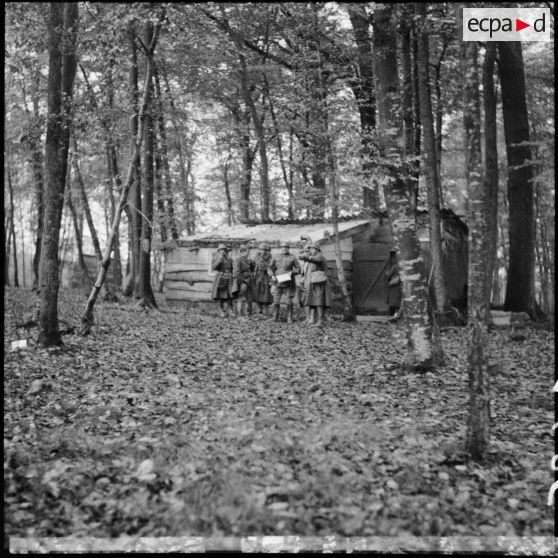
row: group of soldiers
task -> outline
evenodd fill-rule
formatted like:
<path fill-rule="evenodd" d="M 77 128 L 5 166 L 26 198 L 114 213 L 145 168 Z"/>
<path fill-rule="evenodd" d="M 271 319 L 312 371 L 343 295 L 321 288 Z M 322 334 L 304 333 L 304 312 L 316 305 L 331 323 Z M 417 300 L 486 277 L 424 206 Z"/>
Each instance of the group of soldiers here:
<path fill-rule="evenodd" d="M 286 323 L 293 323 L 293 309 L 296 295 L 300 306 L 304 309 L 305 323 L 315 325 L 323 325 L 325 311 L 331 304 L 331 290 L 327 277 L 327 263 L 318 244 L 312 244 L 307 237 L 306 245 L 301 251 L 298 257 L 290 253 L 290 245 L 286 242 L 281 242 L 281 253 L 272 257 L 270 246 L 266 243 L 259 243 L 255 257 L 250 257 L 248 245 L 240 245 L 237 258 L 230 258 L 227 246 L 220 243 L 212 263 L 212 270 L 216 272 L 212 292 L 212 298 L 219 303 L 221 316 L 226 317 L 230 314 L 243 318 L 251 315 L 255 303 L 258 315 L 264 317 L 269 315 L 269 307 L 273 305 L 273 320 L 279 322 L 281 302 L 286 305 Z"/>

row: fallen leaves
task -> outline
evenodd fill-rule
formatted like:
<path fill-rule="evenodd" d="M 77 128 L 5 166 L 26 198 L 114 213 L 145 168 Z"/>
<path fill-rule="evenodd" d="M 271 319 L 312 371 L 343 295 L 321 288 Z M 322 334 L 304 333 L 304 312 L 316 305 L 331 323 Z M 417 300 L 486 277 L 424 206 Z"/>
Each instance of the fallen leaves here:
<path fill-rule="evenodd" d="M 12 353 L 5 350 L 5 451 L 6 500 L 10 516 L 8 534 L 116 536 L 123 533 L 138 535 L 244 535 L 281 534 L 366 536 L 480 534 L 514 533 L 527 536 L 552 533 L 553 519 L 545 503 L 551 476 L 544 457 L 552 453 L 551 415 L 545 398 L 552 383 L 553 338 L 547 331 L 524 328 L 521 343 L 508 344 L 502 330 L 493 334 L 491 355 L 499 365 L 491 378 L 493 421 L 489 459 L 483 464 L 470 463 L 463 451 L 468 409 L 464 341 L 460 330 L 443 333 L 447 365 L 433 374 L 402 374 L 404 337 L 393 339 L 394 325 L 328 323 L 327 339 L 314 329 L 262 320 L 238 322 L 192 312 L 162 314 L 123 312 L 114 305 L 101 308 L 102 317 L 89 338 L 65 337 L 66 349 L 53 353 L 32 347 Z M 7 322 L 4 341 L 6 349 L 17 334 Z"/>

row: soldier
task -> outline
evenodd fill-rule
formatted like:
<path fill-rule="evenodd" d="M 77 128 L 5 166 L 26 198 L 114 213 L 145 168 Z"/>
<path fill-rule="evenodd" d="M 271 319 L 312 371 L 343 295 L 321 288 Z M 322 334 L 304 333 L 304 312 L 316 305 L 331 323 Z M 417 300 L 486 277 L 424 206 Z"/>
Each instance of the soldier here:
<path fill-rule="evenodd" d="M 332 298 L 331 291 L 327 277 L 327 262 L 322 253 L 319 245 L 316 243 L 310 246 L 310 255 L 302 254 L 300 259 L 309 263 L 305 273 L 305 279 L 306 293 L 304 302 L 304 306 L 310 309 L 308 322 L 312 325 L 314 318 L 314 314 L 318 313 L 315 325 L 319 326 L 324 324 L 324 320 L 325 308 L 330 307 Z"/>
<path fill-rule="evenodd" d="M 266 243 L 260 243 L 258 247 L 258 251 L 254 261 L 254 300 L 257 306 L 258 314 L 268 316 L 268 306 L 273 302 L 273 297 L 271 293 L 270 278 L 268 272 L 268 268 L 271 258 L 271 251 L 270 246 Z"/>
<path fill-rule="evenodd" d="M 225 303 L 229 311 L 234 314 L 232 299 L 232 277 L 233 263 L 231 259 L 228 255 L 228 248 L 223 244 L 219 244 L 217 251 L 213 258 L 212 265 L 212 270 L 218 272 L 214 280 L 212 292 L 212 298 L 220 303 L 220 317 L 227 317 L 228 313 L 225 309 Z"/>
<path fill-rule="evenodd" d="M 272 279 L 272 287 L 274 310 L 274 321 L 279 321 L 280 304 L 283 297 L 287 297 L 287 323 L 293 323 L 293 301 L 296 291 L 296 286 L 293 274 L 300 273 L 300 267 L 297 259 L 294 255 L 290 254 L 288 242 L 281 242 L 281 254 L 275 256 L 271 258 L 268 268 L 268 272 Z"/>
<path fill-rule="evenodd" d="M 255 263 L 248 259 L 248 247 L 242 244 L 239 248 L 239 256 L 233 259 L 233 280 L 232 293 L 237 299 L 237 313 L 239 317 L 245 317 L 251 314 L 251 306 L 253 295 L 253 287 L 252 272 Z"/>
<path fill-rule="evenodd" d="M 310 255 L 310 246 L 312 242 L 310 237 L 306 235 L 301 235 L 301 241 L 304 241 L 304 244 L 299 255 L 299 260 L 303 261 L 300 265 L 301 269 L 301 274 L 296 277 L 298 292 L 299 306 L 304 309 L 305 318 L 304 323 L 311 323 L 311 318 L 310 307 L 303 304 L 306 297 L 307 287 L 306 289 L 307 271 L 310 262 L 301 259 L 301 255 Z"/>

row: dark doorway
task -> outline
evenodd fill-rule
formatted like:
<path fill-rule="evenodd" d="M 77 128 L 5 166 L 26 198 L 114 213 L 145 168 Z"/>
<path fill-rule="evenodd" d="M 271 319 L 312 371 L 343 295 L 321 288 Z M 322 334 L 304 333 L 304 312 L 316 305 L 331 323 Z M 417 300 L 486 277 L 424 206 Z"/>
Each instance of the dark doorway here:
<path fill-rule="evenodd" d="M 355 309 L 358 314 L 383 314 L 387 313 L 388 282 L 385 274 L 389 261 L 391 245 L 376 243 L 362 243 L 355 246 L 353 253 L 353 296 Z"/>

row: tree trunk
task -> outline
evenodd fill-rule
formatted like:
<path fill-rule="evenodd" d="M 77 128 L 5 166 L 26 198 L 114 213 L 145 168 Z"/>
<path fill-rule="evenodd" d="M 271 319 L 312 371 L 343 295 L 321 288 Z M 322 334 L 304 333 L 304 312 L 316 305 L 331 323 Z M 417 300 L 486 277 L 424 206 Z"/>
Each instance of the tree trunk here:
<path fill-rule="evenodd" d="M 483 66 L 483 88 L 484 122 L 485 161 L 484 188 L 486 215 L 487 251 L 486 260 L 486 292 L 488 309 L 490 307 L 492 280 L 497 252 L 498 230 L 498 194 L 499 188 L 496 115 L 497 103 L 496 91 L 494 85 L 493 73 L 496 56 L 496 44 L 492 42 L 486 42 L 486 51 Z"/>
<path fill-rule="evenodd" d="M 269 176 L 267 154 L 263 119 L 259 116 L 253 99 L 248 87 L 248 71 L 245 59 L 243 55 L 239 53 L 239 58 L 241 70 L 241 89 L 244 100 L 250 111 L 251 116 L 258 143 L 258 150 L 260 158 L 260 169 L 261 207 L 261 220 L 264 222 L 270 220 L 270 193 Z"/>
<path fill-rule="evenodd" d="M 468 252 L 469 256 L 468 271 L 468 323 L 469 345 L 468 360 L 469 382 L 469 417 L 466 444 L 467 450 L 475 461 L 483 460 L 489 440 L 489 416 L 488 353 L 487 301 L 486 292 L 487 281 L 485 261 L 487 244 L 484 187 L 482 177 L 481 154 L 481 136 L 480 101 L 477 56 L 478 46 L 476 42 L 463 42 L 461 54 L 463 85 L 464 145 L 466 160 L 466 174 L 468 197 Z"/>
<path fill-rule="evenodd" d="M 252 169 L 255 153 L 250 146 L 250 134 L 249 129 L 250 117 L 250 113 L 242 110 L 237 105 L 229 108 L 236 124 L 238 141 L 240 147 L 242 164 L 242 169 L 240 179 L 239 215 L 241 219 L 246 220 L 250 219 L 250 193 L 252 174 Z M 227 199 L 230 203 L 230 194 Z M 232 215 L 229 207 L 229 216 Z M 227 164 L 227 174 L 228 172 L 228 162 Z"/>
<path fill-rule="evenodd" d="M 281 138 L 281 131 L 279 127 L 273 104 L 267 76 L 264 71 L 263 75 L 265 91 L 268 101 L 273 125 L 276 138 L 279 158 L 282 173 L 288 195 L 287 204 L 288 219 L 294 219 L 293 194 L 293 184 L 288 175 L 283 152 L 283 148 Z"/>
<path fill-rule="evenodd" d="M 530 139 L 525 90 L 525 78 L 521 42 L 498 42 L 499 64 L 506 149 L 508 169 L 509 235 L 509 252 L 510 256 L 504 309 L 508 311 L 526 312 L 534 319 L 541 319 L 541 313 L 535 301 L 534 276 L 535 252 L 534 248 L 535 236 L 533 179 L 532 167 L 530 162 L 531 156 Z"/>
<path fill-rule="evenodd" d="M 76 68 L 75 47 L 77 28 L 78 4 L 74 3 L 51 3 L 48 26 L 49 60 L 48 91 L 48 114 L 46 148 L 47 178 L 45 192 L 45 222 L 41 249 L 40 276 L 41 280 L 40 289 L 39 344 L 44 347 L 63 344 L 59 330 L 57 309 L 59 284 L 58 240 L 63 207 L 69 143 L 69 136 L 72 113 L 71 109 L 72 91 Z"/>
<path fill-rule="evenodd" d="M 95 225 L 93 221 L 85 187 L 79 166 L 78 159 L 78 153 L 79 153 L 76 139 L 74 133 L 72 136 L 72 147 L 73 153 L 71 159 L 75 177 L 79 190 L 81 203 L 85 217 L 90 233 L 96 257 L 100 262 L 102 259 L 102 254 L 97 234 Z"/>
<path fill-rule="evenodd" d="M 401 85 L 401 95 L 403 116 L 404 152 L 405 171 L 408 191 L 412 206 L 412 210 L 416 210 L 420 169 L 419 153 L 415 153 L 415 140 L 416 128 L 420 128 L 420 121 L 415 121 L 414 104 L 418 104 L 418 100 L 413 98 L 413 71 L 412 60 L 411 25 L 406 21 L 402 21 L 401 40 L 401 67 L 403 83 Z M 408 5 L 407 10 L 403 17 L 411 19 L 413 16 L 412 5 Z"/>
<path fill-rule="evenodd" d="M 132 170 L 132 182 L 128 204 L 130 211 L 130 218 L 128 224 L 130 250 L 131 254 L 129 274 L 126 278 L 123 295 L 132 296 L 139 299 L 139 268 L 141 233 L 141 213 L 142 209 L 141 190 L 141 167 L 139 156 Z M 134 27 L 131 23 L 128 33 L 130 48 L 130 63 L 128 79 L 131 111 L 133 116 L 130 120 L 131 153 L 133 154 L 137 143 L 138 125 L 138 70 L 137 51 Z"/>
<path fill-rule="evenodd" d="M 168 155 L 167 139 L 164 118 L 164 109 L 158 72 L 156 67 L 154 73 L 157 101 L 157 126 L 159 142 L 159 150 L 162 168 L 162 179 L 165 186 L 164 190 L 166 199 L 166 208 L 163 213 L 168 217 L 168 225 L 170 230 L 171 236 L 173 240 L 178 240 L 179 236 L 174 213 L 174 204 L 171 178 Z"/>
<path fill-rule="evenodd" d="M 180 172 L 184 195 L 183 202 L 184 200 L 185 223 L 187 235 L 195 234 L 194 187 L 193 177 L 191 177 L 191 168 L 193 156 L 193 151 L 188 141 L 184 141 L 184 138 L 177 121 L 177 112 L 164 66 L 162 66 L 163 70 L 163 77 L 165 85 L 165 89 L 171 109 L 170 114 L 172 123 L 175 130 L 176 138 L 176 146 L 178 153 L 180 165 Z M 186 143 L 186 155 L 183 150 L 183 143 Z M 185 157 L 188 159 L 186 164 Z"/>
<path fill-rule="evenodd" d="M 118 164 L 118 157 L 114 140 L 111 131 L 109 122 L 104 121 L 105 137 L 105 145 L 107 160 L 107 167 L 109 175 L 108 190 L 111 213 L 111 220 L 113 220 L 116 209 L 116 205 L 114 193 L 114 187 L 119 194 L 123 186 L 122 185 Z M 122 269 L 120 249 L 120 234 L 118 230 L 114 241 L 113 258 L 113 286 L 114 290 L 119 291 L 122 287 Z M 112 69 L 114 62 L 111 57 L 106 74 L 106 89 L 107 97 L 106 102 L 112 119 L 113 110 L 114 87 L 112 76 Z"/>
<path fill-rule="evenodd" d="M 372 151 L 372 135 L 376 128 L 376 103 L 374 85 L 374 75 L 373 70 L 371 40 L 369 32 L 370 19 L 364 4 L 346 4 L 357 48 L 357 60 L 359 72 L 359 76 L 352 88 L 356 99 L 359 112 L 361 130 L 362 166 L 363 175 L 366 182 L 372 182 L 371 176 L 373 168 L 373 164 L 370 155 Z M 378 194 L 378 185 L 374 182 L 372 187 L 365 185 L 363 189 L 363 208 L 379 212 L 380 202 Z"/>
<path fill-rule="evenodd" d="M 151 255 L 153 230 L 152 226 L 154 214 L 153 207 L 154 185 L 154 151 L 155 143 L 153 119 L 150 110 L 145 115 L 145 138 L 143 158 L 144 178 L 142 190 L 142 222 L 139 269 L 139 296 L 141 300 L 141 304 L 147 307 L 157 307 L 151 283 Z M 145 44 L 150 44 L 154 34 L 152 22 L 147 22 L 145 28 L 145 35 L 144 40 Z M 151 90 L 150 95 L 151 97 L 153 87 L 152 72 L 149 72 L 150 81 L 145 85 Z M 152 67 L 152 61 L 148 61 L 147 65 Z"/>
<path fill-rule="evenodd" d="M 414 136 L 414 146 L 415 166 L 413 176 L 416 176 L 415 188 L 409 192 L 411 207 L 415 213 L 418 203 L 418 198 L 419 188 L 418 179 L 420 172 L 420 156 L 422 151 L 421 142 L 421 137 L 422 133 L 420 121 L 419 83 L 418 76 L 419 71 L 418 64 L 418 39 L 416 30 L 414 28 L 411 34 L 411 47 L 413 52 L 412 61 L 413 106 Z"/>
<path fill-rule="evenodd" d="M 23 287 L 25 288 L 27 287 L 26 272 L 26 260 L 25 253 L 24 228 L 22 224 L 21 231 L 21 240 L 22 262 L 22 273 Z M 20 205 L 20 223 L 24 223 L 23 216 L 23 211 Z"/>
<path fill-rule="evenodd" d="M 33 259 L 33 290 L 38 289 L 40 284 L 39 275 L 41 251 L 44 222 L 44 191 L 45 187 L 44 170 L 44 158 L 40 140 L 41 131 L 39 128 L 40 117 L 39 110 L 39 96 L 38 91 L 39 73 L 37 73 L 36 84 L 36 89 L 33 96 L 33 117 L 36 124 L 31 127 L 32 131 L 32 136 L 28 144 L 31 152 L 35 194 L 35 200 L 37 211 L 37 233 L 35 243 L 35 249 Z"/>
<path fill-rule="evenodd" d="M 66 200 L 68 208 L 70 211 L 74 227 L 74 232 L 78 254 L 78 262 L 82 273 L 82 277 L 87 283 L 87 287 L 90 288 L 93 284 L 93 279 L 91 276 L 84 257 L 83 252 L 82 234 L 79 226 L 79 222 L 76 210 L 72 200 L 72 190 L 70 182 L 67 198 Z"/>
<path fill-rule="evenodd" d="M 18 267 L 16 234 L 15 227 L 15 222 L 14 215 L 15 217 L 14 196 L 13 187 L 10 168 L 11 164 L 10 152 L 8 149 L 7 154 L 7 161 L 5 162 L 8 180 L 10 210 L 10 234 L 13 244 L 13 283 L 14 287 L 19 287 Z"/>
<path fill-rule="evenodd" d="M 398 74 L 396 50 L 396 36 L 390 20 L 393 8 L 388 4 L 379 5 L 374 13 L 374 56 L 379 123 L 379 134 L 381 155 L 386 161 L 383 169 L 388 180 L 384 187 L 384 195 L 387 203 L 388 213 L 399 258 L 399 270 L 402 284 L 404 313 L 407 331 L 408 349 L 406 364 L 410 368 L 423 370 L 435 367 L 442 361 L 442 354 L 436 324 L 429 307 L 429 300 L 423 260 L 417 235 L 414 213 L 409 202 L 406 183 L 400 174 L 402 121 L 398 103 Z"/>
<path fill-rule="evenodd" d="M 5 260 L 4 275 L 4 282 L 5 286 L 10 286 L 9 275 L 9 267 L 11 247 L 12 242 L 11 240 L 12 228 L 11 224 L 12 216 L 8 215 L 7 221 L 4 228 L 5 230 L 6 245 L 5 246 L 5 255 L 4 262 Z"/>
<path fill-rule="evenodd" d="M 165 10 L 163 7 L 158 24 L 156 25 L 152 40 L 149 44 L 147 55 L 147 64 L 143 96 L 141 106 L 138 117 L 139 123 L 135 144 L 128 168 L 127 177 L 120 194 L 118 209 L 115 214 L 110 233 L 106 250 L 102 261 L 100 270 L 87 302 L 82 319 L 82 326 L 79 332 L 83 335 L 87 335 L 90 331 L 93 321 L 93 309 L 99 292 L 103 284 L 110 262 L 110 257 L 115 236 L 119 226 L 121 214 L 129 192 L 140 156 L 140 152 L 143 139 L 145 126 L 144 119 L 150 100 L 151 87 L 149 87 L 153 72 L 153 54 L 159 33 L 160 23 L 164 17 Z"/>
<path fill-rule="evenodd" d="M 443 315 L 448 309 L 448 302 L 445 271 L 444 272 L 441 236 L 440 208 L 439 191 L 439 178 L 437 170 L 436 144 L 432 109 L 429 68 L 429 48 L 428 37 L 426 29 L 426 4 L 415 3 L 415 12 L 420 18 L 417 29 L 417 41 L 419 96 L 419 104 L 424 143 L 422 154 L 427 188 L 427 195 L 429 218 L 429 241 L 435 298 L 437 312 Z"/>

